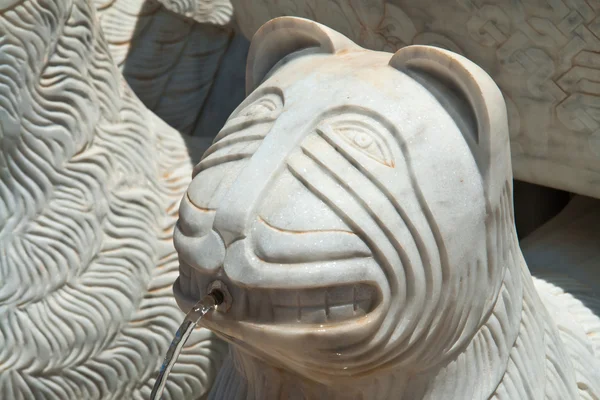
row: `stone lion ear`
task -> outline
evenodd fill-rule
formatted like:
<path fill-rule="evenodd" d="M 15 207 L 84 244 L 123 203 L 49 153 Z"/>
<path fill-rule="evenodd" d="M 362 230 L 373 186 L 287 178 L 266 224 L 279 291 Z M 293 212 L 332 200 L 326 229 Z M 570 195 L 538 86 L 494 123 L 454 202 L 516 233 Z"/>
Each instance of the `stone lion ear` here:
<path fill-rule="evenodd" d="M 389 65 L 399 70 L 410 71 L 424 74 L 438 81 L 467 103 L 472 112 L 471 117 L 475 118 L 476 132 L 475 137 L 464 137 L 470 147 L 483 179 L 485 189 L 489 199 L 498 199 L 503 189 L 505 182 L 512 177 L 508 128 L 506 106 L 501 92 L 491 77 L 477 65 L 466 58 L 450 51 L 431 46 L 419 46 L 415 45 L 405 47 L 397 51 L 390 60 Z"/>
<path fill-rule="evenodd" d="M 252 39 L 247 60 L 246 77 L 246 93 L 249 94 L 258 86 L 273 67 L 286 56 L 300 50 L 312 48 L 319 52 L 333 54 L 341 50 L 358 47 L 352 41 L 341 34 L 323 25 L 306 19 L 293 17 L 280 17 L 271 20 L 263 25 L 255 34 Z"/>

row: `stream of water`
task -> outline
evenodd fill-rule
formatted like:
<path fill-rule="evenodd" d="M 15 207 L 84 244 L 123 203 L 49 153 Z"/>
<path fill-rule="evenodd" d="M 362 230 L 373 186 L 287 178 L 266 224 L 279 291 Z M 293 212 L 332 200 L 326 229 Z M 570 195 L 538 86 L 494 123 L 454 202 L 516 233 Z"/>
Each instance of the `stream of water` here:
<path fill-rule="evenodd" d="M 164 390 L 170 372 L 177 360 L 186 342 L 200 320 L 208 313 L 214 309 L 223 302 L 223 294 L 217 290 L 208 294 L 196 304 L 192 308 L 186 315 L 183 322 L 177 331 L 171 343 L 159 372 L 157 379 L 153 387 L 150 397 L 151 400 L 156 400 L 160 399 Z"/>

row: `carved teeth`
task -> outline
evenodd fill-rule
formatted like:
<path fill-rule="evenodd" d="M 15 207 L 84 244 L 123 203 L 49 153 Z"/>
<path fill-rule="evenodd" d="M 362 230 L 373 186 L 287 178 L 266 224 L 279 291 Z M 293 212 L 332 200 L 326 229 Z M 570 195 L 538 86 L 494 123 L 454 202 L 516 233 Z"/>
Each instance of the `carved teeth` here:
<path fill-rule="evenodd" d="M 247 317 L 248 317 L 252 320 L 257 320 L 259 316 L 259 312 L 261 303 L 261 297 L 259 293 L 254 293 L 253 291 L 249 293 L 248 294 L 248 313 Z"/>
<path fill-rule="evenodd" d="M 346 320 L 349 319 L 354 318 L 355 314 L 354 308 L 352 304 L 348 304 L 344 305 L 341 305 L 330 307 L 329 312 L 330 319 L 334 321 Z"/>
<path fill-rule="evenodd" d="M 289 322 L 287 323 L 297 322 L 298 312 L 296 308 L 288 307 L 274 307 L 274 321 L 282 323 Z"/>
<path fill-rule="evenodd" d="M 353 287 L 344 286 L 342 287 L 337 287 L 331 288 L 327 290 L 328 303 L 331 305 L 336 305 L 352 303 L 353 301 Z"/>
<path fill-rule="evenodd" d="M 327 317 L 325 308 L 309 307 L 301 309 L 301 317 L 300 321 L 304 323 L 308 323 L 315 324 L 327 322 Z"/>
<path fill-rule="evenodd" d="M 268 294 L 263 292 L 261 295 L 261 303 L 258 320 L 261 322 L 273 322 L 273 308 L 270 300 Z"/>
<path fill-rule="evenodd" d="M 363 284 L 356 284 L 326 288 L 288 289 L 246 289 L 232 285 L 233 304 L 230 313 L 231 317 L 238 320 L 262 323 L 294 324 L 298 323 L 321 324 L 342 321 L 359 317 L 370 312 L 375 301 L 376 292 L 373 287 Z M 206 287 L 215 277 L 196 270 L 182 263 L 180 267 L 180 275 L 181 289 L 184 295 L 196 300 L 205 294 Z"/>
<path fill-rule="evenodd" d="M 272 319 L 275 323 L 288 324 L 300 322 L 304 323 L 319 324 L 344 320 L 362 316 L 371 311 L 376 291 L 368 285 L 357 284 L 352 286 L 343 286 L 328 288 L 320 288 L 297 290 L 270 290 L 271 305 L 273 309 Z M 253 291 L 249 295 L 258 297 L 258 294 Z M 249 315 L 250 319 L 254 319 L 253 315 Z"/>
<path fill-rule="evenodd" d="M 298 292 L 299 302 L 301 307 L 309 307 L 313 306 L 318 307 L 316 306 L 322 307 L 325 303 L 325 297 L 328 289 L 322 288 L 317 289 L 303 290 L 296 291 Z"/>

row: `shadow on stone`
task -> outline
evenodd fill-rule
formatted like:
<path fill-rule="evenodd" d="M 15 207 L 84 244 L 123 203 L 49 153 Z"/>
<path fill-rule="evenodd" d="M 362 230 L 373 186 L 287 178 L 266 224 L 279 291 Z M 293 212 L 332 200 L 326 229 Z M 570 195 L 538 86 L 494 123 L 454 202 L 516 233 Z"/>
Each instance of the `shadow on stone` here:
<path fill-rule="evenodd" d="M 168 11 L 154 1 L 147 0 L 139 13 L 129 47 L 129 52 L 121 67 L 125 78 L 136 94 L 149 109 L 166 122 L 184 134 L 212 138 L 218 133 L 228 116 L 244 98 L 244 77 L 245 61 L 249 45 L 248 41 L 231 26 L 219 26 L 198 23 Z"/>

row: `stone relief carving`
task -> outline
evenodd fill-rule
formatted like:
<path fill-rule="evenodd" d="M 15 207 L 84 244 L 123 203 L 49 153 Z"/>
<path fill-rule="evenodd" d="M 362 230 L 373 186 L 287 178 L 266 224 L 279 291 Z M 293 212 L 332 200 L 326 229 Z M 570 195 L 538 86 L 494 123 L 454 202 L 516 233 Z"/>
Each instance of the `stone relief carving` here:
<path fill-rule="evenodd" d="M 517 179 L 600 198 L 600 119 L 598 111 L 600 58 L 600 3 L 588 1 L 541 0 L 529 1 L 500 1 L 460 0 L 452 1 L 372 0 L 368 1 L 354 0 L 321 1 L 317 0 L 263 0 L 247 1 L 233 0 L 237 20 L 246 36 L 250 38 L 262 24 L 273 18 L 286 15 L 304 17 L 324 24 L 340 32 L 365 48 L 392 52 L 406 45 L 419 44 L 440 46 L 463 55 L 475 62 L 490 74 L 502 90 L 508 110 L 514 173 Z"/>
<path fill-rule="evenodd" d="M 227 24 L 231 19 L 233 12 L 233 8 L 229 0 L 157 0 L 166 7 L 165 8 L 185 17 L 191 18 L 200 23 L 209 23 L 219 25 Z"/>
<path fill-rule="evenodd" d="M 98 11 L 109 9 L 115 9 L 123 13 L 125 17 L 129 16 L 133 16 L 139 13 L 141 7 L 147 8 L 143 14 L 147 15 L 162 5 L 168 10 L 178 15 L 192 19 L 197 22 L 218 25 L 226 25 L 231 21 L 233 14 L 233 8 L 229 0 L 134 0 L 127 2 L 120 0 L 92 0 Z M 127 23 L 122 27 L 127 29 Z M 119 29 L 115 25 L 114 29 Z"/>
<path fill-rule="evenodd" d="M 214 138 L 231 112 L 244 99 L 243 82 L 243 68 L 249 42 L 230 25 L 231 7 L 229 1 L 165 2 L 165 6 L 154 0 L 114 0 L 95 2 L 98 12 L 98 17 L 112 57 L 120 68 L 128 83 L 144 104 L 159 117 L 184 134 Z M 185 14 L 184 8 L 193 6 L 211 13 L 197 22 L 169 10 Z M 222 9 L 226 9 L 228 13 L 218 13 Z"/>
<path fill-rule="evenodd" d="M 173 299 L 171 284 L 177 276 L 178 260 L 171 240 L 179 202 L 189 182 L 191 164 L 181 135 L 145 108 L 128 87 L 111 58 L 91 1 L 24 0 L 1 4 L 0 29 L 0 237 L 0 399 L 41 398 L 80 399 L 114 399 L 147 398 L 172 335 L 183 315 Z M 189 341 L 167 387 L 165 398 L 199 398 L 208 390 L 227 348 L 208 330 L 198 329 Z"/>
<path fill-rule="evenodd" d="M 362 49 L 341 34 L 309 20 L 279 17 L 263 26 L 252 40 L 246 74 L 247 99 L 236 109 L 194 170 L 194 177 L 181 204 L 174 240 L 180 259 L 180 275 L 173 288 L 179 305 L 186 312 L 216 279 L 224 282 L 233 299 L 229 312 L 207 315 L 203 324 L 234 345 L 209 397 L 215 399 L 309 398 L 314 399 L 473 399 L 594 398 L 600 395 L 600 356 L 597 352 L 598 317 L 582 304 L 585 314 L 556 301 L 558 292 L 549 282 L 533 279 L 523 258 L 515 232 L 512 205 L 512 176 L 506 108 L 499 88 L 481 68 L 455 53 L 429 46 L 408 46 L 393 54 Z"/>

